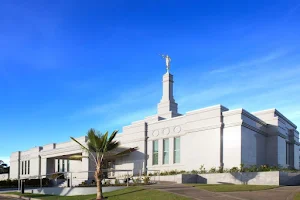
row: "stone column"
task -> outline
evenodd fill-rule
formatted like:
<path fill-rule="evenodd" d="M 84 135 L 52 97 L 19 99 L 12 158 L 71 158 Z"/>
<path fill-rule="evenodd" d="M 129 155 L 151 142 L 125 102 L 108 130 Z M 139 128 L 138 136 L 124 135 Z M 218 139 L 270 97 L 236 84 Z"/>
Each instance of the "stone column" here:
<path fill-rule="evenodd" d="M 178 115 L 178 106 L 174 99 L 173 94 L 173 75 L 169 73 L 165 73 L 163 77 L 163 93 L 162 98 L 159 104 L 158 105 L 158 115 L 163 117 L 164 118 L 171 118 Z"/>

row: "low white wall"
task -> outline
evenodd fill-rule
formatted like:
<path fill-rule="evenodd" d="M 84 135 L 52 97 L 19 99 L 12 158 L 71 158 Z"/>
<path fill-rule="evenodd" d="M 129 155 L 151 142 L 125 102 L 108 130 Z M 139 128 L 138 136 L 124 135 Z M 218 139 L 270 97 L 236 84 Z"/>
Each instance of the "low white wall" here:
<path fill-rule="evenodd" d="M 177 183 L 181 184 L 182 183 L 191 183 L 214 184 L 237 184 L 260 185 L 300 185 L 300 173 L 293 173 L 274 171 L 269 172 L 247 172 L 239 173 L 241 172 L 233 173 L 223 173 L 201 174 L 181 174 L 177 175 L 159 176 L 151 176 L 151 181 L 158 182 L 164 181 Z"/>
<path fill-rule="evenodd" d="M 280 181 L 280 185 L 300 185 L 300 173 L 293 173 L 285 172 L 281 172 L 279 173 Z"/>
<path fill-rule="evenodd" d="M 25 190 L 26 193 L 41 194 L 55 195 L 64 196 L 84 195 L 95 194 L 97 193 L 97 188 L 95 187 L 83 187 L 67 188 L 52 187 L 48 188 L 36 189 L 29 190 Z M 122 189 L 126 187 L 120 186 L 114 186 L 112 187 L 103 187 L 102 190 L 104 192 L 109 192 Z"/>
<path fill-rule="evenodd" d="M 0 182 L 1 180 L 5 180 L 9 179 L 9 174 L 8 173 L 6 174 L 0 174 Z"/>
<path fill-rule="evenodd" d="M 274 171 L 270 172 L 249 172 L 239 173 L 241 172 L 233 173 L 225 173 L 205 174 L 199 174 L 197 179 L 197 183 L 212 184 L 238 184 L 259 185 L 279 185 L 279 172 L 277 171 Z"/>
<path fill-rule="evenodd" d="M 197 183 L 197 176 L 199 175 L 193 174 L 179 174 L 177 175 L 158 176 L 151 176 L 150 179 L 151 181 L 156 182 L 166 181 L 167 182 L 173 182 L 182 184 L 183 183 Z"/>

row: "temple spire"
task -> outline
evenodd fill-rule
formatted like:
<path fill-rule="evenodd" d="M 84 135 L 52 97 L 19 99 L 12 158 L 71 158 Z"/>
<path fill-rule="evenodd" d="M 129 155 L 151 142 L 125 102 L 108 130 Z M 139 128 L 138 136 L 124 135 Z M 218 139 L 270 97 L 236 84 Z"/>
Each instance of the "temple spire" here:
<path fill-rule="evenodd" d="M 173 85 L 174 81 L 173 80 L 173 76 L 169 71 L 170 67 L 170 63 L 171 59 L 167 54 L 167 56 L 161 55 L 166 59 L 167 73 L 163 75 L 163 93 L 162 98 L 159 104 L 158 105 L 158 115 L 164 118 L 171 118 L 179 115 L 178 112 L 178 106 L 174 99 L 173 92 Z"/>

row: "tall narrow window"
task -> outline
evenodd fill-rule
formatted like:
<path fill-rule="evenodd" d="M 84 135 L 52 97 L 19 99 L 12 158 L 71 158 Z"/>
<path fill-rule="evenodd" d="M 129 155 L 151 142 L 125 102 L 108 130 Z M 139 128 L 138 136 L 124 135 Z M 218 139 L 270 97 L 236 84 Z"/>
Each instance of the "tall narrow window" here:
<path fill-rule="evenodd" d="M 25 172 L 26 175 L 27 173 L 27 161 L 23 161 L 25 162 L 25 168 L 24 166 Z"/>
<path fill-rule="evenodd" d="M 153 141 L 153 165 L 158 165 L 158 140 L 154 140 L 156 141 Z"/>
<path fill-rule="evenodd" d="M 62 172 L 65 172 L 65 160 L 62 160 Z"/>
<path fill-rule="evenodd" d="M 288 143 L 286 141 L 286 164 L 289 164 L 288 160 L 289 162 L 288 156 L 289 158 L 289 152 L 288 154 L 289 148 L 288 147 Z"/>
<path fill-rule="evenodd" d="M 176 137 L 175 139 L 174 137 L 174 163 L 180 163 L 180 137 Z"/>
<path fill-rule="evenodd" d="M 21 164 L 22 165 L 21 169 L 22 173 L 21 171 L 22 176 L 24 173 L 24 161 L 22 161 Z"/>
<path fill-rule="evenodd" d="M 58 161 L 58 168 L 57 172 L 60 172 L 60 159 L 56 160 Z"/>
<path fill-rule="evenodd" d="M 28 168 L 27 173 L 30 174 L 30 160 L 28 160 L 28 167 L 27 165 Z"/>
<path fill-rule="evenodd" d="M 67 172 L 71 171 L 70 170 L 70 160 L 67 160 Z"/>
<path fill-rule="evenodd" d="M 164 139 L 163 142 L 163 164 L 169 164 L 169 139 Z"/>

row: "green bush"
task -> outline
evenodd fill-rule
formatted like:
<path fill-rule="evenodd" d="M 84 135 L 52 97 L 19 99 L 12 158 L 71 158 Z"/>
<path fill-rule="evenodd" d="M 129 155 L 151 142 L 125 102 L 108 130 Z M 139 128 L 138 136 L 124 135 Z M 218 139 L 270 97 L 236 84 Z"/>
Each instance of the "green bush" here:
<path fill-rule="evenodd" d="M 0 188 L 9 188 L 16 187 L 14 188 L 18 187 L 18 180 L 13 180 L 7 179 L 9 180 L 4 180 L 0 181 Z M 35 187 L 39 187 L 40 185 L 40 179 L 27 179 L 29 180 L 25 180 L 25 186 Z M 50 186 L 50 180 L 47 178 L 43 178 L 42 181 L 42 186 L 45 187 Z"/>
<path fill-rule="evenodd" d="M 148 176 L 144 176 L 143 178 L 144 184 L 149 184 L 150 182 L 150 177 Z"/>
<path fill-rule="evenodd" d="M 210 173 L 218 173 L 218 170 L 214 167 L 213 167 L 207 172 Z"/>
<path fill-rule="evenodd" d="M 136 183 L 141 183 L 141 178 L 137 177 L 139 178 L 137 178 L 133 179 L 135 178 L 131 179 L 133 180 L 133 183 L 138 184 Z"/>
<path fill-rule="evenodd" d="M 229 171 L 232 173 L 236 172 L 240 172 L 239 171 L 238 167 L 232 167 Z"/>
<path fill-rule="evenodd" d="M 201 174 L 205 174 L 206 172 L 206 170 L 203 164 L 202 166 L 201 164 L 199 173 Z"/>
<path fill-rule="evenodd" d="M 55 173 L 51 175 L 51 179 L 65 179 L 64 173 L 56 172 L 58 173 Z"/>
<path fill-rule="evenodd" d="M 167 174 L 171 175 L 175 175 L 180 173 L 176 170 L 172 170 Z"/>
<path fill-rule="evenodd" d="M 119 185 L 120 183 L 121 182 L 117 179 L 115 179 L 115 185 Z"/>

